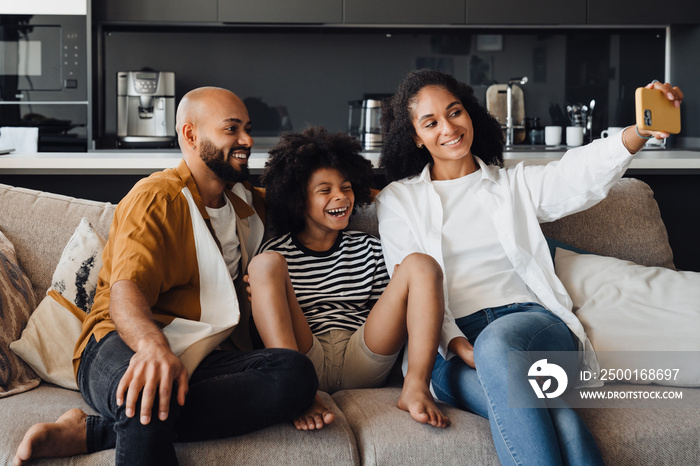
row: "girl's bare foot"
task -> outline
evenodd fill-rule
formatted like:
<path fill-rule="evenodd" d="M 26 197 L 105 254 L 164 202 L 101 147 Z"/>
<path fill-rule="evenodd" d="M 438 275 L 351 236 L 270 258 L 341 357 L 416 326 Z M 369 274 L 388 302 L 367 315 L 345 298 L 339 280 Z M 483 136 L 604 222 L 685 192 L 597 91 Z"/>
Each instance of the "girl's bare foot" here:
<path fill-rule="evenodd" d="M 406 377 L 398 403 L 398 407 L 403 410 L 409 412 L 413 419 L 419 422 L 442 428 L 449 426 L 450 422 L 449 418 L 443 414 L 434 401 L 427 384 L 420 380 L 412 380 Z"/>
<path fill-rule="evenodd" d="M 314 400 L 305 413 L 294 421 L 296 428 L 300 430 L 312 430 L 321 429 L 325 425 L 331 424 L 335 419 L 335 415 L 330 409 L 325 406 L 317 392 Z"/>
<path fill-rule="evenodd" d="M 35 424 L 28 430 L 18 448 L 13 462 L 14 466 L 24 465 L 27 460 L 44 457 L 66 457 L 87 453 L 86 424 L 87 415 L 79 409 L 71 409 L 58 418 L 55 423 L 47 423 Z"/>

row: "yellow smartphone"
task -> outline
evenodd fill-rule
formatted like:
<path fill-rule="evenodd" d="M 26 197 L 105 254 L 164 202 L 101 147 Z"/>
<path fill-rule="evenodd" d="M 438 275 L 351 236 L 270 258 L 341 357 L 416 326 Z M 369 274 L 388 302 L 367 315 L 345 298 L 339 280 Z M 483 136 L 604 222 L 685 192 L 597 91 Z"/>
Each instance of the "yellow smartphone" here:
<path fill-rule="evenodd" d="M 655 89 L 649 89 L 641 87 L 636 89 L 635 95 L 636 121 L 638 128 L 653 131 L 661 131 L 673 134 L 679 134 L 681 127 L 680 108 L 675 107 L 674 103 L 667 98 L 662 91 Z"/>

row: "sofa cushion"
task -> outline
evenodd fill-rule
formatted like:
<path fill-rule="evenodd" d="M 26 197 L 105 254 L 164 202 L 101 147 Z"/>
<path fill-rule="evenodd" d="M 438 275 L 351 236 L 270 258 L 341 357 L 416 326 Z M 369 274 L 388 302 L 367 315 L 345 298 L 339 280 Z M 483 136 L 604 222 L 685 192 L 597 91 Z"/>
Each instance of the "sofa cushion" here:
<path fill-rule="evenodd" d="M 48 384 L 41 384 L 38 388 L 22 394 L 3 399 L 0 411 L 0 465 L 10 465 L 18 446 L 27 430 L 36 423 L 53 422 L 66 411 L 72 408 L 78 408 L 90 414 L 95 414 L 78 392 L 67 390 Z M 111 466 L 115 465 L 114 454 L 114 449 L 89 455 L 83 455 L 70 458 L 54 458 L 43 460 L 32 461 L 31 465 L 88 465 Z"/>
<path fill-rule="evenodd" d="M 573 309 L 589 337 L 596 352 L 602 369 L 680 369 L 671 379 L 654 377 L 654 383 L 675 386 L 700 386 L 700 367 L 698 363 L 700 348 L 700 273 L 676 271 L 661 267 L 647 267 L 618 259 L 558 249 L 555 259 L 555 271 L 573 300 Z M 631 383 L 652 383 L 646 378 L 630 378 Z"/>
<path fill-rule="evenodd" d="M 34 371 L 29 367 L 10 350 L 9 346 L 14 340 L 18 339 L 29 318 L 35 306 L 35 297 L 29 280 L 18 264 L 13 245 L 0 230 L 0 397 L 16 394 L 36 387 L 40 381 Z"/>
<path fill-rule="evenodd" d="M 640 407 L 640 400 L 609 400 L 606 408 L 575 409 L 593 434 L 606 465 L 700 465 L 700 442 L 697 435 L 700 424 L 700 388 L 683 388 L 683 399 L 678 401 L 678 408 L 650 408 Z M 615 384 L 605 387 L 609 390 L 630 391 L 630 385 Z M 659 390 L 656 386 L 637 386 L 632 389 L 645 392 Z"/>
<path fill-rule="evenodd" d="M 545 235 L 578 248 L 598 255 L 615 257 L 648 266 L 660 266 L 674 269 L 673 256 L 668 239 L 667 232 L 651 189 L 645 182 L 631 178 L 620 179 L 612 188 L 607 198 L 589 209 L 563 218 L 554 222 L 542 224 L 542 229 Z"/>
<path fill-rule="evenodd" d="M 58 265 L 53 275 L 52 284 L 46 296 L 32 315 L 20 339 L 10 345 L 11 349 L 33 368 L 43 380 L 69 389 L 78 390 L 74 375 L 72 361 L 75 344 L 81 334 L 84 317 L 91 309 L 98 281 L 98 274 L 102 266 L 102 254 L 106 241 L 94 229 L 87 219 L 83 218 L 65 247 Z"/>
<path fill-rule="evenodd" d="M 292 423 L 282 423 L 242 436 L 216 440 L 175 444 L 180 465 L 255 464 L 259 465 L 288 464 L 327 465 L 359 465 L 360 461 L 355 440 L 346 418 L 329 395 L 322 393 L 323 402 L 336 413 L 336 422 L 318 431 L 297 431 Z M 78 408 L 90 414 L 95 414 L 78 393 L 43 383 L 38 389 L 2 400 L 0 412 L 0 464 L 11 464 L 15 451 L 27 429 L 37 423 L 54 421 L 69 408 Z M 115 450 L 110 450 L 69 458 L 52 458 L 35 464 L 66 465 L 115 465 Z"/>
<path fill-rule="evenodd" d="M 400 388 L 382 388 L 378 389 L 348 390 L 336 392 L 333 397 L 348 419 L 357 439 L 363 465 L 448 464 L 499 465 L 488 420 L 440 403 L 441 407 L 453 423 L 444 431 L 410 421 L 409 415 L 395 407 L 400 393 Z M 606 464 L 617 465 L 661 464 L 697 464 L 700 460 L 700 443 L 697 436 L 697 430 L 700 423 L 700 389 L 684 388 L 680 409 L 655 409 L 639 408 L 639 400 L 609 400 L 608 407 L 575 409 L 592 432 Z M 617 384 L 610 386 L 611 390 L 629 390 L 629 386 Z M 638 387 L 639 390 L 653 391 L 655 387 Z"/>
<path fill-rule="evenodd" d="M 321 392 L 322 401 L 336 414 L 335 422 L 317 431 L 299 431 L 290 423 L 277 424 L 256 432 L 250 433 L 244 436 L 225 439 L 176 445 L 178 457 L 180 464 L 198 465 L 203 464 L 246 464 L 269 465 L 360 465 L 360 458 L 353 432 L 344 414 L 328 394 Z"/>
<path fill-rule="evenodd" d="M 86 217 L 100 235 L 107 238 L 112 220 L 115 206 L 111 204 L 75 198 L 23 188 L 18 188 L 0 184 L 0 228 L 14 245 L 20 265 L 29 277 L 38 301 L 42 299 L 52 282 L 52 277 L 64 249 L 82 218 Z"/>
<path fill-rule="evenodd" d="M 350 230 L 359 230 L 379 238 L 377 217 L 376 216 L 376 207 L 374 203 L 363 206 L 356 206 L 354 211 L 350 219 L 347 229 Z"/>
<path fill-rule="evenodd" d="M 445 429 L 440 429 L 414 421 L 408 412 L 398 409 L 397 404 L 401 392 L 400 388 L 385 387 L 377 389 L 365 389 L 345 390 L 334 393 L 333 398 L 345 414 L 355 434 L 363 465 L 402 466 L 408 464 L 428 465 L 433 464 L 461 464 L 498 465 L 499 463 L 493 443 L 488 420 L 440 402 L 439 407 L 451 419 L 451 425 Z"/>

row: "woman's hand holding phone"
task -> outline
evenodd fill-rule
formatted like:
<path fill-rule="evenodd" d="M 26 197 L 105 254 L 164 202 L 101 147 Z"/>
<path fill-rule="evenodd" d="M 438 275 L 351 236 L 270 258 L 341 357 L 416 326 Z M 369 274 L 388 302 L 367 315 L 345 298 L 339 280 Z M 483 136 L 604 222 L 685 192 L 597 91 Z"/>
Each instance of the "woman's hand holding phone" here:
<path fill-rule="evenodd" d="M 679 87 L 675 87 L 668 83 L 655 81 L 642 88 L 638 88 L 635 93 L 636 115 L 637 130 L 639 135 L 646 138 L 653 137 L 661 139 L 680 132 L 680 106 L 683 99 L 683 93 Z"/>

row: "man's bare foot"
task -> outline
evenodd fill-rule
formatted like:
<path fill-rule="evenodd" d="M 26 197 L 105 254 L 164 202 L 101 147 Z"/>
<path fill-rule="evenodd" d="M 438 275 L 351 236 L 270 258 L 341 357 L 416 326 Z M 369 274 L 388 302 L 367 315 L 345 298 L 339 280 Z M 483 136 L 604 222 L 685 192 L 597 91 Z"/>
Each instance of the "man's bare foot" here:
<path fill-rule="evenodd" d="M 55 423 L 45 423 L 35 424 L 28 430 L 18 448 L 13 462 L 14 466 L 24 465 L 30 459 L 45 457 L 64 457 L 87 453 L 86 421 L 87 415 L 79 409 L 71 409 L 58 418 Z"/>
<path fill-rule="evenodd" d="M 322 401 L 318 392 L 317 393 L 314 400 L 305 413 L 294 421 L 296 428 L 300 430 L 314 430 L 321 429 L 325 425 L 331 424 L 335 419 L 335 415 Z"/>
<path fill-rule="evenodd" d="M 412 380 L 406 377 L 398 403 L 398 407 L 403 410 L 409 412 L 413 419 L 421 423 L 443 428 L 449 426 L 450 422 L 449 418 L 441 412 L 434 401 L 427 384 L 420 380 Z"/>

